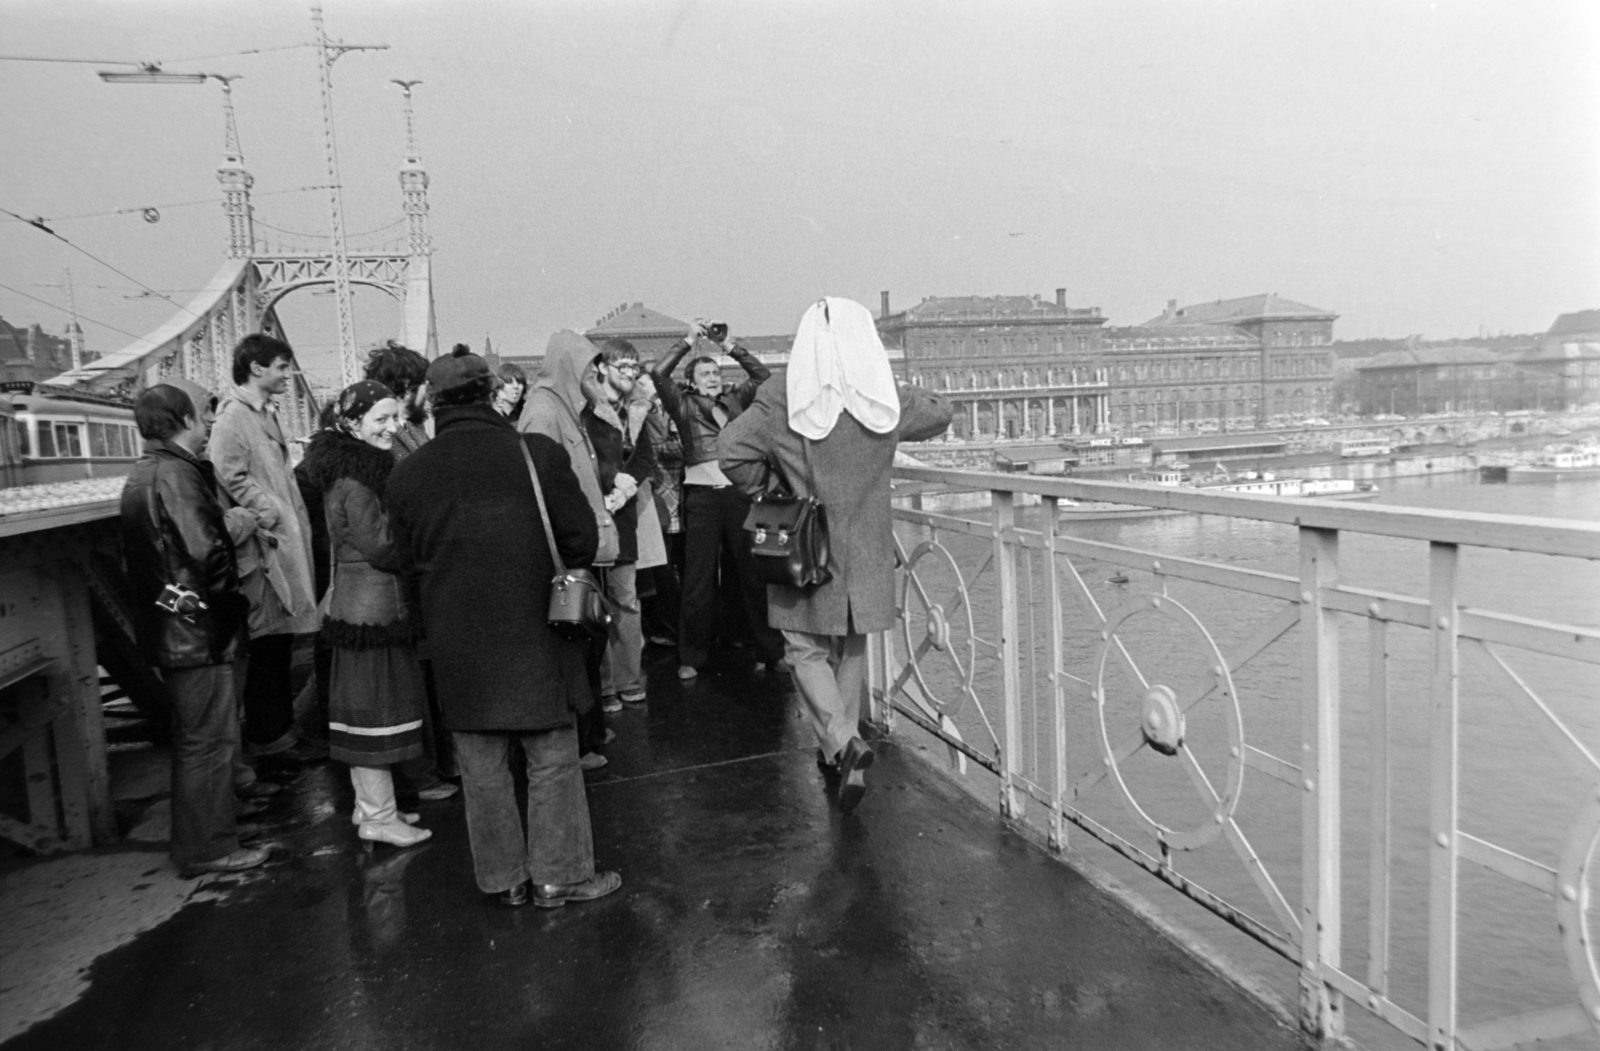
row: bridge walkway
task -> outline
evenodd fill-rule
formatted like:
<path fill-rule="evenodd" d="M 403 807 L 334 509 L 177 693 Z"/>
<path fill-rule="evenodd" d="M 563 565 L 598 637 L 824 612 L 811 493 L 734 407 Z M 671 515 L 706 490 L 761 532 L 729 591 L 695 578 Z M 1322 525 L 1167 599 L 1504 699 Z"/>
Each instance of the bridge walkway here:
<path fill-rule="evenodd" d="M 1130 1048 L 1298 1048 L 1299 1034 L 1073 871 L 1015 833 L 915 757 L 887 744 L 860 809 L 846 816 L 832 804 L 788 682 L 735 670 L 679 685 L 663 650 L 655 653 L 650 703 L 615 716 L 609 767 L 589 782 L 599 864 L 623 871 L 623 891 L 599 902 L 553 910 L 503 908 L 474 889 L 460 798 L 421 806 L 434 839 L 417 849 L 362 851 L 348 823 L 350 791 L 343 767 L 330 763 L 302 771 L 262 822 L 275 857 L 262 871 L 205 881 L 168 918 L 120 919 L 128 934 L 89 963 L 76 997 L 0 1045 L 6 1051 L 162 1048 L 366 1049 L 437 1048 Z M 132 838 L 110 851 L 119 877 L 49 879 L 52 915 L 135 908 L 151 886 L 175 880 L 162 843 Z M 13 995 L 21 971 L 61 965 L 45 945 L 14 945 Z M 0 866 L 0 904 L 5 883 L 49 859 Z"/>

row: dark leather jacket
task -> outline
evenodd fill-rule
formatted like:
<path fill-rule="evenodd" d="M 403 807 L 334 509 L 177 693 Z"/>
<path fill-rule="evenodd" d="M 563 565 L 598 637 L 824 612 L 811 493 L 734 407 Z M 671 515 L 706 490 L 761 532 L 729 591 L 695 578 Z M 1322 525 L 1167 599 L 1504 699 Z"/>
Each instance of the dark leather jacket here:
<path fill-rule="evenodd" d="M 247 645 L 248 602 L 241 593 L 234 546 L 225 524 L 224 509 L 212 465 L 169 441 L 149 441 L 144 456 L 134 464 L 122 491 L 120 524 L 135 625 L 140 646 L 150 661 L 161 668 L 177 669 L 229 663 L 243 655 Z M 168 583 L 197 591 L 209 608 L 185 616 L 160 610 L 154 604 Z"/>
<path fill-rule="evenodd" d="M 678 363 L 691 348 L 687 342 L 681 341 L 658 364 L 651 374 L 662 403 L 678 428 L 683 450 L 683 463 L 688 466 L 718 459 L 717 442 L 722 426 L 714 419 L 713 406 L 720 405 L 730 422 L 749 406 L 762 382 L 771 377 L 771 371 L 750 352 L 736 345 L 729 353 L 750 378 L 732 390 L 726 389 L 715 399 L 702 395 L 687 385 L 680 386 L 671 376 Z"/>

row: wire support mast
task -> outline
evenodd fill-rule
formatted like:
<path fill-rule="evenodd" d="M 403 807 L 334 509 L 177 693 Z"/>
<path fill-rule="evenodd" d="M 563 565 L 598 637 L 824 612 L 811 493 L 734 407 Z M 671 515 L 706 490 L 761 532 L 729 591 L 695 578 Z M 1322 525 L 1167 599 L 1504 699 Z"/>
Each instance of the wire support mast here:
<path fill-rule="evenodd" d="M 342 383 L 347 386 L 359 379 L 360 371 L 355 338 L 348 258 L 342 208 L 342 192 L 338 165 L 332 95 L 331 72 L 334 61 L 349 51 L 387 49 L 387 45 L 349 45 L 328 40 L 320 4 L 312 4 L 311 13 L 317 39 L 325 146 L 330 188 L 330 215 L 332 234 L 332 267 L 338 318 Z"/>

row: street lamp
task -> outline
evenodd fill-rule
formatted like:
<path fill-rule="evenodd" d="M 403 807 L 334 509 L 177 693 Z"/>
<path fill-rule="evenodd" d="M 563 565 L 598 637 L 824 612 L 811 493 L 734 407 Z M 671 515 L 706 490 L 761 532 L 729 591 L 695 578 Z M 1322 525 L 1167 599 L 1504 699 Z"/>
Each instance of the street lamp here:
<path fill-rule="evenodd" d="M 205 73 L 179 73 L 165 72 L 154 66 L 148 66 L 134 72 L 98 71 L 98 75 L 102 81 L 109 83 L 176 84 L 200 84 L 213 75 Z"/>

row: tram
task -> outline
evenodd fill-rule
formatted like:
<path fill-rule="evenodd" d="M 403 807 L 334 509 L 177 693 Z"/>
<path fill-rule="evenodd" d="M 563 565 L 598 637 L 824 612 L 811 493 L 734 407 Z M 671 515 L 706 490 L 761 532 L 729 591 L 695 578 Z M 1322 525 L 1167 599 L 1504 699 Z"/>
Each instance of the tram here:
<path fill-rule="evenodd" d="M 132 408 L 123 402 L 77 395 L 42 395 L 30 384 L 19 390 L 0 390 L 0 487 L 27 485 L 126 475 L 141 452 L 141 442 L 134 422 Z"/>

